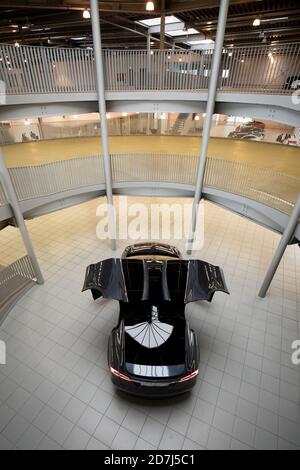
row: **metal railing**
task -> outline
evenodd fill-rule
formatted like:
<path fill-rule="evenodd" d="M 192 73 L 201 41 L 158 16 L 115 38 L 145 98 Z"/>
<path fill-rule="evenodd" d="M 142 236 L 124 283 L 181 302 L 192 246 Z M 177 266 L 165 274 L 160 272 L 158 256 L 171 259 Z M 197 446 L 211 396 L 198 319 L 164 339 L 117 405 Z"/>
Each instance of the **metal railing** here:
<path fill-rule="evenodd" d="M 293 90 L 293 83 L 300 78 L 300 44 L 295 43 L 291 44 L 272 46 L 267 45 L 246 47 L 236 47 L 228 50 L 223 54 L 221 66 L 221 75 L 219 79 L 219 89 L 223 91 L 237 90 L 242 92 L 288 94 L 292 94 Z"/>
<path fill-rule="evenodd" d="M 83 93 L 95 91 L 94 55 L 92 50 L 24 46 L 2 45 L 0 47 L 0 79 L 5 82 L 7 95 L 14 95 L 46 93 Z M 145 50 L 131 51 L 120 51 L 108 50 L 104 52 L 105 85 L 106 91 L 139 91 L 148 90 L 161 91 L 165 90 L 186 91 L 206 90 L 211 72 L 212 50 L 196 51 L 151 51 L 151 55 Z M 262 93 L 291 94 L 293 90 L 292 83 L 300 77 L 300 43 L 272 46 L 268 45 L 226 48 L 223 51 L 218 90 L 231 91 Z"/>
<path fill-rule="evenodd" d="M 49 163 L 41 165 L 33 166 L 9 168 L 9 172 L 18 200 L 21 201 L 42 197 L 64 192 L 75 189 L 97 185 L 105 182 L 104 177 L 102 157 L 96 156 L 91 156 Z"/>
<path fill-rule="evenodd" d="M 208 158 L 205 176 L 205 186 L 246 197 L 289 214 L 300 191 L 300 179 L 266 168 L 247 163 L 227 160 L 220 158 Z M 119 155 L 115 154 L 111 156 L 113 178 L 116 183 L 154 182 L 159 184 L 160 182 L 191 185 L 195 185 L 199 157 L 195 155 L 163 154 L 137 154 Z"/>
<path fill-rule="evenodd" d="M 162 182 L 171 183 L 193 185 L 195 184 L 199 156 L 195 155 L 165 154 L 153 153 L 142 153 L 138 154 L 115 154 L 111 155 L 113 181 L 116 183 L 135 182 L 149 182 L 158 183 Z"/>
<path fill-rule="evenodd" d="M 24 46 L 16 47 L 13 45 L 0 45 L 0 79 L 4 81 L 6 85 L 6 94 L 13 94 L 54 93 L 77 93 L 94 91 L 95 87 L 94 64 L 93 51 L 80 49 L 76 48 L 72 49 L 66 49 L 32 46 Z"/>
<path fill-rule="evenodd" d="M 36 280 L 32 264 L 28 256 L 21 258 L 0 270 L 0 325 L 2 324 L 7 314 L 14 304 L 14 302 L 32 286 Z"/>
<path fill-rule="evenodd" d="M 205 186 L 221 190 L 230 193 L 242 196 L 289 214 L 291 212 L 300 191 L 300 178 L 294 177 L 267 167 L 262 167 L 249 163 L 225 160 L 220 158 L 208 158 L 205 176 Z"/>
<path fill-rule="evenodd" d="M 35 274 L 30 260 L 28 256 L 25 256 L 7 266 L 2 270 L 0 272 L 0 286 L 1 290 L 4 289 L 6 284 L 13 279 L 20 276 L 24 279 L 31 280 L 35 280 Z"/>
<path fill-rule="evenodd" d="M 295 177 L 266 168 L 247 163 L 227 160 L 220 158 L 208 158 L 205 179 L 205 187 L 216 189 L 251 199 L 288 214 L 290 213 L 300 191 L 300 179 Z M 92 156 L 90 157 L 82 157 L 35 166 L 10 168 L 9 172 L 19 201 L 33 200 L 39 198 L 58 194 L 59 198 L 63 192 L 84 188 L 96 187 L 105 183 L 101 156 Z M 122 184 L 130 189 L 137 183 L 150 183 L 158 188 L 165 183 L 173 185 L 175 189 L 183 185 L 194 188 L 199 157 L 195 155 L 141 153 L 139 154 L 111 154 L 111 160 L 113 181 L 114 185 Z"/>
<path fill-rule="evenodd" d="M 1 184 L 1 181 L 0 183 L 0 207 L 3 206 L 7 205 L 8 203 L 4 190 Z"/>

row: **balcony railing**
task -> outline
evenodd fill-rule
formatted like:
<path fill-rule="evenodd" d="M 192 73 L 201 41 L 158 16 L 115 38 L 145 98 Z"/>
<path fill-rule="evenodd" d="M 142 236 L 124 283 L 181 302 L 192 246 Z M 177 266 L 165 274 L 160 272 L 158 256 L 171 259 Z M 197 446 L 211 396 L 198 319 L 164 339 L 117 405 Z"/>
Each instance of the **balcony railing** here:
<path fill-rule="evenodd" d="M 7 199 L 3 188 L 1 184 L 1 181 L 0 183 L 0 207 L 3 206 L 7 205 Z"/>
<path fill-rule="evenodd" d="M 92 50 L 54 48 L 47 47 L 2 45 L 0 47 L 0 79 L 5 83 L 7 95 L 66 93 L 82 93 L 95 92 L 94 54 Z M 104 50 L 105 85 L 106 91 L 173 91 L 192 91 L 207 90 L 211 71 L 212 50 L 196 51 L 154 51 L 150 54 L 146 51 L 122 51 Z M 271 46 L 269 45 L 227 48 L 223 50 L 218 89 L 230 92 L 293 94 L 293 83 L 300 78 L 300 43 Z"/>
<path fill-rule="evenodd" d="M 35 280 L 36 280 L 34 271 L 29 256 L 24 256 L 5 267 L 0 269 L 0 325 L 4 320 L 8 312 L 12 307 L 17 299 L 29 289 L 33 285 Z"/>
<path fill-rule="evenodd" d="M 104 177 L 102 159 L 96 156 L 92 156 L 59 161 L 41 165 L 22 167 L 9 168 L 10 175 L 18 200 L 21 201 L 47 196 L 72 190 L 97 185 L 104 183 Z"/>
<path fill-rule="evenodd" d="M 24 256 L 24 257 L 17 260 L 0 271 L 0 286 L 1 290 L 4 289 L 5 285 L 9 283 L 12 279 L 20 278 L 30 280 L 35 280 L 35 274 L 30 260 L 28 256 Z"/>
<path fill-rule="evenodd" d="M 273 170 L 242 162 L 225 160 L 221 158 L 208 158 L 205 179 L 205 188 L 212 188 L 244 197 L 258 202 L 287 214 L 290 213 L 300 191 L 300 179 Z M 102 157 L 95 156 L 70 159 L 42 165 L 34 166 L 10 168 L 9 171 L 19 202 L 37 199 L 57 194 L 58 198 L 63 196 L 65 192 L 80 189 L 93 191 L 98 188 L 104 189 L 104 177 L 102 161 Z M 199 157 L 195 155 L 163 154 L 140 154 L 111 154 L 112 172 L 114 186 L 122 185 L 130 189 L 138 185 L 154 184 L 158 189 L 166 184 L 176 189 L 187 185 L 193 191 L 195 182 Z"/>

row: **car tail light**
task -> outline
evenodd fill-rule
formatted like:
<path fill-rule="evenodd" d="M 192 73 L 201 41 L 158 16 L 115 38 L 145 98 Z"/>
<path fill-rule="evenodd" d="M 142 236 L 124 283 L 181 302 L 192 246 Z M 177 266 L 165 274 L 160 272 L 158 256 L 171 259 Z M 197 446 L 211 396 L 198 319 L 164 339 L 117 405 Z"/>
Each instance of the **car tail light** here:
<path fill-rule="evenodd" d="M 122 373 L 118 371 L 111 367 L 110 369 L 112 374 L 121 379 L 122 380 L 126 381 L 131 382 L 131 379 L 129 377 Z"/>
<path fill-rule="evenodd" d="M 199 370 L 198 369 L 196 370 L 195 371 L 191 373 L 186 376 L 182 377 L 179 381 L 180 382 L 184 382 L 190 380 L 194 378 L 199 374 Z"/>

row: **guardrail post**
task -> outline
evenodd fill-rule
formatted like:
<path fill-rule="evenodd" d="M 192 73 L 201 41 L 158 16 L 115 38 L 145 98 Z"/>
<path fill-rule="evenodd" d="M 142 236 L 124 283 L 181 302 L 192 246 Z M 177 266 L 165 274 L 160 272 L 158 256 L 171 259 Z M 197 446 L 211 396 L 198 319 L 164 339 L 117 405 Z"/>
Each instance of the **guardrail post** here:
<path fill-rule="evenodd" d="M 161 10 L 162 10 L 160 26 L 160 50 L 162 50 L 162 52 L 165 48 L 165 25 L 166 21 L 165 10 L 165 0 L 161 0 Z"/>
<path fill-rule="evenodd" d="M 292 238 L 295 232 L 297 226 L 299 222 L 300 214 L 300 194 L 299 194 L 288 223 L 274 256 L 261 288 L 259 292 L 259 297 L 263 298 L 265 297 L 273 279 L 286 249 Z"/>
<path fill-rule="evenodd" d="M 99 109 L 102 140 L 103 158 L 107 200 L 108 206 L 109 228 L 112 250 L 116 250 L 116 230 L 115 217 L 113 203 L 112 180 L 112 176 L 110 156 L 109 148 L 107 123 L 106 116 L 106 110 L 105 91 L 104 78 L 103 63 L 101 39 L 100 19 L 99 14 L 98 0 L 90 0 L 93 40 L 95 60 L 96 77 Z"/>
<path fill-rule="evenodd" d="M 151 67 L 151 35 L 150 30 L 148 30 L 147 39 L 147 67 L 146 71 L 147 83 L 147 87 L 150 91 L 151 85 L 151 79 L 150 75 Z"/>
<path fill-rule="evenodd" d="M 0 148 L 0 179 L 2 180 L 3 188 L 6 194 L 7 199 L 11 207 L 23 240 L 26 250 L 31 262 L 38 284 L 44 284 L 44 280 L 39 265 L 27 228 L 19 204 L 11 179 L 5 163 L 2 150 Z"/>
<path fill-rule="evenodd" d="M 216 94 L 219 76 L 219 72 L 222 56 L 223 44 L 227 17 L 229 4 L 229 0 L 221 0 L 218 21 L 211 73 L 209 82 L 208 97 L 203 132 L 201 153 L 199 161 L 193 206 L 192 217 L 191 232 L 189 237 L 187 253 L 191 255 L 197 220 L 197 214 L 199 205 L 202 195 L 205 174 L 207 154 L 209 139 L 215 105 Z"/>

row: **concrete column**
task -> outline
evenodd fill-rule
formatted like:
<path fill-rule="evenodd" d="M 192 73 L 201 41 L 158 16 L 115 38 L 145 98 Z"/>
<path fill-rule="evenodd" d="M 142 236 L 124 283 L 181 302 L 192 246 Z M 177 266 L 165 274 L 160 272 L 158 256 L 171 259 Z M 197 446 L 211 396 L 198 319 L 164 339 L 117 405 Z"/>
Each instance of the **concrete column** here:
<path fill-rule="evenodd" d="M 96 78 L 98 97 L 102 140 L 103 160 L 108 208 L 109 226 L 109 230 L 111 241 L 112 250 L 116 250 L 116 229 L 115 216 L 113 204 L 112 179 L 111 165 L 110 158 L 107 123 L 106 116 L 106 108 L 105 93 L 104 78 L 103 63 L 101 39 L 100 19 L 99 15 L 98 0 L 90 0 L 92 26 L 94 50 L 95 60 Z"/>
<path fill-rule="evenodd" d="M 0 179 L 3 185 L 4 190 L 8 201 L 10 205 L 14 215 L 16 222 L 21 234 L 25 248 L 30 259 L 38 284 L 44 284 L 44 280 L 39 265 L 27 228 L 19 204 L 11 179 L 4 160 L 3 154 L 0 148 Z"/>
<path fill-rule="evenodd" d="M 291 242 L 300 219 L 300 193 L 296 202 L 288 223 L 275 254 L 265 278 L 265 279 L 259 292 L 259 297 L 265 297 L 273 279 L 286 249 L 289 243 Z"/>
<path fill-rule="evenodd" d="M 203 132 L 202 145 L 196 181 L 195 193 L 193 206 L 191 230 L 189 239 L 187 252 L 191 254 L 197 220 L 197 214 L 199 205 L 202 195 L 204 180 L 206 164 L 208 145 L 213 114 L 214 112 L 217 87 L 218 85 L 219 73 L 222 55 L 224 37 L 229 4 L 229 0 L 221 0 L 219 14 L 216 38 L 211 71 L 209 82 L 208 97 Z"/>

